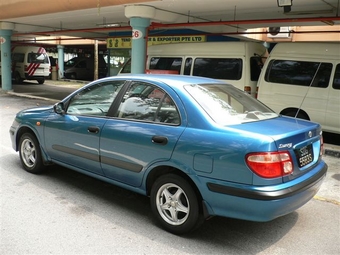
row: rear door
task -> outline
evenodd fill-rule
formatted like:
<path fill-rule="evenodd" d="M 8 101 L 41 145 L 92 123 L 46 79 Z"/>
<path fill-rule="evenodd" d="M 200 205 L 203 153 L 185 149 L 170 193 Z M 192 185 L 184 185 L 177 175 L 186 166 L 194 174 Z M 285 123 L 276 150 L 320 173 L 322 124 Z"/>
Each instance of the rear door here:
<path fill-rule="evenodd" d="M 150 165 L 159 161 L 166 161 L 170 159 L 174 148 L 179 137 L 182 133 L 185 127 L 185 123 L 180 119 L 178 108 L 171 96 L 164 91 L 153 84 L 138 82 L 134 82 L 126 93 L 119 107 L 115 118 L 109 119 L 105 124 L 101 133 L 100 146 L 101 165 L 105 175 L 110 178 L 133 186 L 140 186 L 146 169 Z"/>
<path fill-rule="evenodd" d="M 335 65 L 335 70 L 334 77 L 329 86 L 330 86 L 329 91 L 329 98 L 327 104 L 327 108 L 325 116 L 326 120 L 323 126 L 324 129 L 330 132 L 334 132 L 338 134 L 340 134 L 340 64 Z"/>

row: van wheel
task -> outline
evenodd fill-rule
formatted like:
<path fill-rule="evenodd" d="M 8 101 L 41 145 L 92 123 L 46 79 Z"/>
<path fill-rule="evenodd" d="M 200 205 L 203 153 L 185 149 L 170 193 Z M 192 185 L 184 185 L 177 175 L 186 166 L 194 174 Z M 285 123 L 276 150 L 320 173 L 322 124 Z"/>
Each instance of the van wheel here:
<path fill-rule="evenodd" d="M 17 71 L 14 75 L 14 83 L 19 84 L 23 82 L 23 80 L 18 72 Z"/>
<path fill-rule="evenodd" d="M 77 79 L 77 77 L 75 73 L 73 73 L 70 75 L 70 79 L 75 80 Z"/>
<path fill-rule="evenodd" d="M 283 115 L 291 117 L 295 117 L 296 116 L 297 118 L 306 120 L 310 120 L 309 119 L 307 115 L 300 111 L 297 115 L 297 117 L 296 114 L 298 112 L 296 111 L 288 111 L 290 112 L 283 113 Z"/>
<path fill-rule="evenodd" d="M 44 84 L 45 80 L 46 79 L 40 79 L 36 81 L 40 84 Z"/>

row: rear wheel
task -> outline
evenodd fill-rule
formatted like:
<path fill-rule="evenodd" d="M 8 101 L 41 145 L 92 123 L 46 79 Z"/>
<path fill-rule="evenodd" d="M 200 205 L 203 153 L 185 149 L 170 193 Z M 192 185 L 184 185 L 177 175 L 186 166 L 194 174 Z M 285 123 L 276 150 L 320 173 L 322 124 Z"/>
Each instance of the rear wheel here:
<path fill-rule="evenodd" d="M 293 117 L 299 118 L 300 119 L 309 120 L 309 118 L 302 112 L 300 110 L 296 116 L 297 111 L 289 111 L 285 113 L 283 113 L 283 115 Z"/>
<path fill-rule="evenodd" d="M 39 143 L 35 136 L 29 133 L 25 133 L 20 137 L 19 144 L 19 154 L 22 165 L 26 171 L 30 172 L 35 174 L 43 172 L 45 169 L 45 167 L 42 160 L 41 152 Z"/>
<path fill-rule="evenodd" d="M 14 83 L 19 84 L 23 82 L 23 80 L 18 72 L 17 71 L 14 75 Z"/>
<path fill-rule="evenodd" d="M 75 80 L 77 79 L 77 75 L 74 73 L 73 72 L 70 76 L 70 79 Z"/>
<path fill-rule="evenodd" d="M 40 84 L 44 84 L 45 80 L 46 79 L 39 79 L 36 81 Z"/>
<path fill-rule="evenodd" d="M 158 178 L 155 182 L 152 188 L 150 197 L 151 201 L 151 209 L 163 228 L 172 233 L 177 234 L 182 234 L 187 233 L 195 229 L 204 221 L 200 211 L 198 199 L 193 189 L 187 181 L 178 175 L 172 174 L 168 174 Z"/>

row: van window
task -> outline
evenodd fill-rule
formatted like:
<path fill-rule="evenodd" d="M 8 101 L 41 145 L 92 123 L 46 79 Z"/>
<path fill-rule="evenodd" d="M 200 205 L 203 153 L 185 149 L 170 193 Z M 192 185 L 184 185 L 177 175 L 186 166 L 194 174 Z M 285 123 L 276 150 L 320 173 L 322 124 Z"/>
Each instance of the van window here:
<path fill-rule="evenodd" d="M 199 76 L 218 79 L 233 80 L 240 80 L 242 73 L 242 59 L 230 58 L 196 58 L 194 62 L 193 73 L 194 76 Z"/>
<path fill-rule="evenodd" d="M 340 64 L 338 64 L 335 71 L 333 83 L 333 88 L 339 90 L 340 90 Z"/>
<path fill-rule="evenodd" d="M 154 70 L 174 70 L 178 71 L 179 74 L 180 72 L 182 62 L 182 58 L 160 57 L 152 57 L 150 60 L 150 64 L 149 69 Z"/>
<path fill-rule="evenodd" d="M 24 62 L 24 58 L 25 54 L 23 53 L 13 53 L 12 56 L 12 61 L 16 63 L 22 63 Z"/>
<path fill-rule="evenodd" d="M 43 53 L 38 53 L 30 52 L 32 53 L 28 53 L 27 58 L 28 56 L 27 61 L 29 63 L 44 63 L 48 64 L 49 62 L 47 55 Z"/>
<path fill-rule="evenodd" d="M 278 83 L 293 85 L 308 86 L 324 88 L 328 86 L 330 78 L 332 67 L 332 63 L 309 62 L 305 61 L 283 60 L 271 60 L 269 64 L 265 75 L 265 79 L 267 82 Z"/>

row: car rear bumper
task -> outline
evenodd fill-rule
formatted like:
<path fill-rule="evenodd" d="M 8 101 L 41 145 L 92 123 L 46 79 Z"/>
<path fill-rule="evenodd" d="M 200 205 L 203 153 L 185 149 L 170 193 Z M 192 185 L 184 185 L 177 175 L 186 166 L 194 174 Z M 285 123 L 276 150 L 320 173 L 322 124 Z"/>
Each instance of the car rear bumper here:
<path fill-rule="evenodd" d="M 254 221 L 269 221 L 278 217 L 291 213 L 309 201 L 318 191 L 326 174 L 328 168 L 323 160 L 313 170 L 298 178 L 289 182 L 278 185 L 260 187 L 256 187 L 247 185 L 242 185 L 238 187 L 232 187 L 216 181 L 206 180 L 208 191 L 206 196 L 203 194 L 204 199 L 210 209 L 210 214 Z"/>

